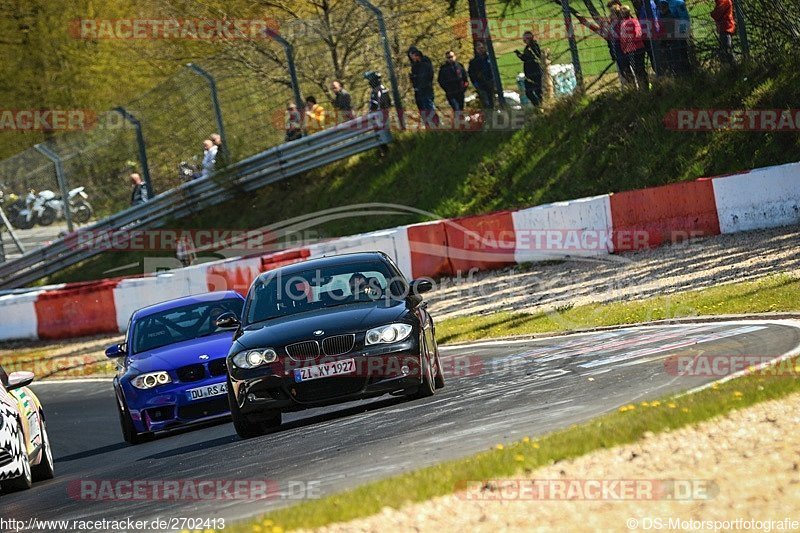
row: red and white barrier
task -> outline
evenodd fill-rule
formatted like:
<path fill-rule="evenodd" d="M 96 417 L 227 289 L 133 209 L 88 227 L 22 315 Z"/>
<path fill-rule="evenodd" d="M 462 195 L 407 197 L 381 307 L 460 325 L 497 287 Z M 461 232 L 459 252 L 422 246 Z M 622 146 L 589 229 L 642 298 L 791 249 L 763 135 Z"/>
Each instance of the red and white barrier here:
<path fill-rule="evenodd" d="M 84 335 L 125 331 L 130 317 L 136 309 L 178 297 L 215 290 L 236 290 L 244 294 L 259 273 L 310 258 L 364 251 L 382 251 L 389 255 L 408 278 L 450 276 L 476 269 L 490 269 L 518 263 L 566 257 L 590 257 L 658 246 L 688 238 L 800 223 L 800 162 L 732 175 L 549 204 L 518 210 L 410 225 L 341 238 L 271 254 L 218 261 L 137 278 L 62 285 L 26 293 L 0 297 L 0 340 L 69 338 Z"/>
<path fill-rule="evenodd" d="M 800 162 L 758 169 L 745 173 L 712 179 L 714 195 L 719 216 L 719 225 L 721 233 L 730 233 L 790 225 L 800 223 Z"/>

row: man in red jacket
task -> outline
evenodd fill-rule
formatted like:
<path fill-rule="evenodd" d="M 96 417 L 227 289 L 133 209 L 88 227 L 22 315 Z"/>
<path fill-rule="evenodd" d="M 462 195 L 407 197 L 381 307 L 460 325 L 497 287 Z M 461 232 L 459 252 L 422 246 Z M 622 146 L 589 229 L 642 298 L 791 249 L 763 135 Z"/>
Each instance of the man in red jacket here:
<path fill-rule="evenodd" d="M 734 12 L 733 0 L 715 0 L 715 6 L 710 15 L 715 22 L 719 34 L 721 59 L 726 63 L 731 64 L 734 60 L 732 49 L 732 37 L 736 30 L 736 26 Z"/>

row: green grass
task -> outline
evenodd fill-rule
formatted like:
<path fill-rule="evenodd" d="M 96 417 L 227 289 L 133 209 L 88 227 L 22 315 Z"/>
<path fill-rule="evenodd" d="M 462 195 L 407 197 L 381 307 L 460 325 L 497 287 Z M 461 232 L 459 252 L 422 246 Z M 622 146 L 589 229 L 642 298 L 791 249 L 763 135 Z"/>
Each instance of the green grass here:
<path fill-rule="evenodd" d="M 252 229 L 324 209 L 368 202 L 386 202 L 416 207 L 444 218 L 532 206 L 550 202 L 659 185 L 794 161 L 800 156 L 800 133 L 703 132 L 689 133 L 666 130 L 662 118 L 673 108 L 793 108 L 800 99 L 800 56 L 771 65 L 751 65 L 718 73 L 704 73 L 693 79 L 666 81 L 649 92 L 613 91 L 590 98 L 563 100 L 531 118 L 526 128 L 512 132 L 430 132 L 398 134 L 387 156 L 380 159 L 376 153 L 367 153 L 264 188 L 256 192 L 174 222 L 173 227 L 196 228 Z M 138 266 L 117 272 L 115 276 L 142 273 L 142 254 L 106 253 L 51 277 L 48 282 L 84 281 L 108 276 L 107 270 L 136 262 Z M 334 237 L 422 221 L 424 216 L 372 215 L 329 221 L 313 229 L 322 237 Z"/>
<path fill-rule="evenodd" d="M 437 325 L 437 340 L 442 343 L 459 342 L 506 336 L 560 332 L 588 328 L 629 324 L 684 317 L 732 314 L 759 313 L 800 310 L 800 279 L 787 275 L 774 275 L 755 281 L 732 283 L 710 288 L 632 301 L 588 305 L 533 314 L 505 312 L 453 318 L 441 321 Z"/>
<path fill-rule="evenodd" d="M 778 399 L 800 391 L 800 380 L 795 378 L 800 369 L 800 361 L 796 358 L 778 363 L 776 369 L 761 371 L 712 387 L 691 395 L 664 398 L 623 406 L 619 410 L 588 422 L 540 437 L 527 438 L 513 443 L 497 443 L 495 448 L 479 454 L 363 485 L 355 489 L 275 511 L 251 521 L 246 521 L 225 529 L 235 532 L 311 528 L 373 515 L 385 507 L 395 508 L 455 492 L 467 482 L 502 478 L 529 472 L 557 461 L 573 458 L 593 451 L 636 441 L 648 431 L 658 433 L 696 423 L 767 400 Z M 777 369 L 786 373 L 778 378 Z M 785 377 L 790 372 L 794 377 Z"/>

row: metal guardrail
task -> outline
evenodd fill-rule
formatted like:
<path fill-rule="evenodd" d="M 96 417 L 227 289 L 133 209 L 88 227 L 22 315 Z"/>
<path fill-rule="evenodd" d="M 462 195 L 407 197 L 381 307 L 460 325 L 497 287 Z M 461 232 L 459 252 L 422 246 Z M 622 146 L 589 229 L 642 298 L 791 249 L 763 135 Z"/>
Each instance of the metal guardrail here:
<path fill-rule="evenodd" d="M 334 127 L 270 149 L 232 165 L 210 177 L 189 182 L 158 195 L 144 204 L 132 207 L 57 240 L 48 246 L 28 252 L 15 260 L 0 264 L 0 289 L 15 289 L 102 253 L 102 249 L 78 246 L 80 232 L 107 233 L 110 238 L 122 244 L 130 237 L 127 230 L 159 227 L 167 220 L 180 218 L 233 198 L 238 194 L 253 191 L 267 185 L 331 163 L 391 142 L 391 133 L 378 125 L 386 121 L 380 113 L 373 113 L 338 125 Z"/>

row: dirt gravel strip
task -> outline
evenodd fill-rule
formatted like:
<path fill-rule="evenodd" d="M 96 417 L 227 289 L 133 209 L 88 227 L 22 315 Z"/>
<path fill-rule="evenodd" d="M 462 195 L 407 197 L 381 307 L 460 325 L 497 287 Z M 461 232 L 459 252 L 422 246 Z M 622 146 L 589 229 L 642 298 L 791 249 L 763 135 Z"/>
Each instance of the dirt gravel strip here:
<path fill-rule="evenodd" d="M 564 306 L 580 306 L 585 304 L 635 300 L 761 278 L 775 273 L 800 274 L 800 226 L 716 236 L 690 242 L 595 259 L 554 261 L 516 266 L 496 271 L 483 271 L 453 279 L 440 280 L 437 290 L 426 296 L 432 313 L 438 320 L 459 316 L 508 311 L 536 313 Z"/>
<path fill-rule="evenodd" d="M 486 500 L 468 500 L 468 493 L 462 492 L 393 510 L 387 507 L 379 515 L 314 530 L 321 533 L 381 532 L 387 531 L 444 532 L 590 531 L 673 530 L 713 531 L 715 526 L 722 530 L 800 530 L 800 416 L 800 393 L 783 399 L 765 402 L 692 426 L 655 435 L 647 434 L 639 442 L 596 452 L 520 475 L 516 480 L 559 480 L 570 484 L 587 480 L 676 480 L 686 487 L 690 481 L 695 489 L 694 499 L 586 500 L 536 499 L 496 501 L 502 482 L 491 483 L 481 493 Z M 770 526 L 762 521 L 777 521 Z M 663 527 L 655 528 L 658 519 Z"/>

